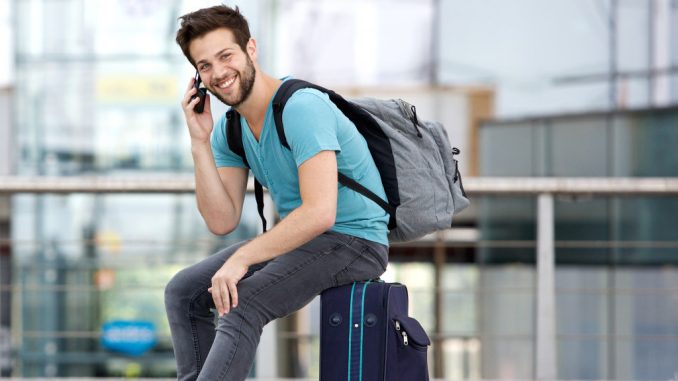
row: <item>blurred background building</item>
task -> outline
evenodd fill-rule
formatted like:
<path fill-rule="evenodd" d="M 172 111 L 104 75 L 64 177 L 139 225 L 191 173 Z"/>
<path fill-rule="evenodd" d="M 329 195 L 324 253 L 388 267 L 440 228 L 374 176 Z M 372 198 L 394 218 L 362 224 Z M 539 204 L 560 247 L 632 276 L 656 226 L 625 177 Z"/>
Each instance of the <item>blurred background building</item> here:
<path fill-rule="evenodd" d="M 461 149 L 462 173 L 470 177 L 669 177 L 678 176 L 678 1 L 672 0 L 257 0 L 238 3 L 258 43 L 261 67 L 277 76 L 293 75 L 331 87 L 348 96 L 398 97 L 416 105 L 422 117 L 445 123 L 453 145 Z M 211 235 L 197 212 L 192 194 L 72 194 L 66 195 L 0 194 L 0 375 L 19 377 L 100 377 L 123 376 L 174 377 L 174 362 L 163 302 L 163 287 L 175 272 L 229 244 L 254 236 L 261 230 L 253 199 L 248 195 L 240 228 L 225 238 Z M 0 0 L 0 175 L 64 177 L 94 175 L 108 178 L 190 176 L 193 170 L 188 138 L 179 102 L 193 71 L 174 42 L 179 15 L 220 2 L 203 0 Z M 561 197 L 555 201 L 557 379 L 667 380 L 678 371 L 678 200 L 674 197 Z M 429 354 L 432 375 L 445 380 L 537 378 L 535 283 L 536 206 L 534 196 L 474 196 L 472 207 L 457 218 L 455 228 L 440 236 L 390 248 L 391 263 L 383 279 L 404 282 L 410 290 L 411 310 L 435 340 Z M 252 375 L 256 377 L 318 377 L 318 304 L 317 300 L 298 313 L 267 326 Z M 115 347 L 114 332 L 130 323 L 148 340 L 142 349 Z M 227 108 L 213 107 L 215 117 Z"/>

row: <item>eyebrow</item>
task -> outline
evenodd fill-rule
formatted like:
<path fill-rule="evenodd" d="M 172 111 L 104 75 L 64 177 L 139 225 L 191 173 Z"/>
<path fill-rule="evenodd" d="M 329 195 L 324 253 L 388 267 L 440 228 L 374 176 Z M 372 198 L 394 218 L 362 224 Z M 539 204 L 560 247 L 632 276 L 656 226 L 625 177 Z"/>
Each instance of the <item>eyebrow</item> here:
<path fill-rule="evenodd" d="M 214 55 L 214 57 L 216 57 L 229 50 L 232 50 L 232 48 L 228 47 L 230 48 L 225 48 L 221 50 Z M 203 59 L 197 62 L 196 61 L 196 66 L 207 62 L 205 59 Z"/>

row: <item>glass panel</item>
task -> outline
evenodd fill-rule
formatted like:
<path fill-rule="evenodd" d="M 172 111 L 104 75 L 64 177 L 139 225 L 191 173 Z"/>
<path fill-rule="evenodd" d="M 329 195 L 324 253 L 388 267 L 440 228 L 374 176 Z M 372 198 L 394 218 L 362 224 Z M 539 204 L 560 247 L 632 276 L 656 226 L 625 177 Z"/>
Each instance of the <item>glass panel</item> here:
<path fill-rule="evenodd" d="M 486 266 L 481 269 L 479 279 L 480 299 L 480 329 L 482 368 L 482 378 L 511 379 L 526 379 L 532 377 L 534 360 L 533 356 L 534 338 L 534 268 L 521 265 L 512 266 Z"/>
<path fill-rule="evenodd" d="M 481 379 L 480 366 L 480 340 L 473 338 L 465 339 L 446 339 L 443 346 L 445 363 L 444 374 L 445 380 L 458 380 Z"/>
<path fill-rule="evenodd" d="M 479 271 L 474 267 L 470 265 L 448 265 L 444 268 L 442 277 L 443 305 L 442 332 L 448 335 L 453 335 L 461 337 L 471 337 L 477 334 L 478 311 L 477 310 L 477 299 Z M 464 341 L 454 344 L 450 343 L 450 351 L 456 351 L 460 348 L 466 348 L 467 343 Z M 446 349 L 449 344 L 445 343 Z"/>
<path fill-rule="evenodd" d="M 558 352 L 558 379 L 595 380 L 607 379 L 607 351 L 608 345 L 606 340 L 593 337 L 580 337 L 576 338 L 559 338 L 557 350 Z"/>
<path fill-rule="evenodd" d="M 481 176 L 532 176 L 540 174 L 534 163 L 538 162 L 535 158 L 538 154 L 538 137 L 534 132 L 538 127 L 531 125 L 516 124 L 496 126 L 490 123 L 479 130 L 479 146 L 484 148 L 479 153 L 479 170 Z"/>
<path fill-rule="evenodd" d="M 628 116 L 628 126 L 632 128 L 633 140 L 627 151 L 621 153 L 625 155 L 633 154 L 635 159 L 635 167 L 632 176 L 676 176 L 678 172 L 678 155 L 675 155 L 676 147 L 676 141 L 678 141 L 678 131 L 675 127 L 678 123 L 678 110 L 655 111 L 650 113 L 643 113 Z"/>
<path fill-rule="evenodd" d="M 597 267 L 561 266 L 556 268 L 556 294 L 558 351 L 558 377 L 562 379 L 603 379 L 607 377 L 607 354 L 608 344 L 605 338 L 608 334 L 609 302 L 608 284 L 609 280 L 607 269 Z"/>
<path fill-rule="evenodd" d="M 533 378 L 534 358 L 534 344 L 532 339 L 499 339 L 490 338 L 482 340 L 481 346 L 482 360 L 482 374 L 484 379 L 522 380 Z"/>
<path fill-rule="evenodd" d="M 617 290 L 614 313 L 617 338 L 615 342 L 616 354 L 616 367 L 619 378 L 634 379 L 658 379 L 663 374 L 673 374 L 675 370 L 675 358 L 678 358 L 678 329 L 675 323 L 678 319 L 678 302 L 675 297 L 678 287 L 678 271 L 669 267 L 663 268 L 631 268 L 619 270 L 615 279 L 615 286 Z"/>
<path fill-rule="evenodd" d="M 551 176 L 567 177 L 572 176 L 608 176 L 608 137 L 605 118 L 567 118 L 569 119 L 551 121 L 546 145 L 553 148 L 549 150 L 551 157 L 551 168 L 548 168 L 546 173 Z"/>

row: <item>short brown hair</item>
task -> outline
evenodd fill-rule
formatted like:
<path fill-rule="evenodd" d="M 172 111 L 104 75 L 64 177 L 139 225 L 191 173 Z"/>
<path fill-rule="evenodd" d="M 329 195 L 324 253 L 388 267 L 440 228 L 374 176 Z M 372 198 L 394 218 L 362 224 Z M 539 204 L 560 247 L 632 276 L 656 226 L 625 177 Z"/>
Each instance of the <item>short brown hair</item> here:
<path fill-rule="evenodd" d="M 188 13 L 180 17 L 181 24 L 176 36 L 176 41 L 186 58 L 195 66 L 195 62 L 190 55 L 189 48 L 190 43 L 195 39 L 201 37 L 214 30 L 221 28 L 227 28 L 233 32 L 237 44 L 245 51 L 247 44 L 251 37 L 247 20 L 244 17 L 240 12 L 237 6 L 234 9 L 224 5 L 220 5 L 202 9 L 191 13 Z"/>

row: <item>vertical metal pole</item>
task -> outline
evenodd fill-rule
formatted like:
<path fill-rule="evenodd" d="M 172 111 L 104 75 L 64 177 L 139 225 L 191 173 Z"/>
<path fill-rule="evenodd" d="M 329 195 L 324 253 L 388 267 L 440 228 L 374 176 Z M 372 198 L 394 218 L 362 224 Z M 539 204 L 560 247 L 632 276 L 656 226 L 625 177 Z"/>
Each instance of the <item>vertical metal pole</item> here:
<path fill-rule="evenodd" d="M 553 380 L 557 378 L 556 355 L 556 326 L 555 303 L 555 280 L 554 229 L 554 203 L 552 194 L 545 193 L 538 196 L 537 223 L 537 288 L 536 345 L 535 352 L 536 380 Z"/>
<path fill-rule="evenodd" d="M 671 64 L 672 28 L 671 22 L 672 12 L 672 2 L 669 0 L 655 0 L 654 25 L 653 24 L 654 32 L 654 64 L 653 71 L 658 74 L 654 77 L 653 96 L 653 106 L 664 106 L 669 104 L 671 100 L 671 94 L 670 83 L 671 79 L 670 70 Z"/>
<path fill-rule="evenodd" d="M 435 312 L 433 349 L 434 363 L 434 378 L 444 378 L 444 360 L 442 332 L 443 306 L 443 302 L 441 284 L 441 276 L 444 269 L 445 263 L 446 248 L 444 246 L 444 237 L 442 232 L 436 232 L 436 243 L 434 249 L 434 306 Z M 440 0 L 432 0 L 431 6 L 433 11 L 432 14 L 431 26 L 429 84 L 436 89 L 439 81 L 438 70 L 439 72 L 439 51 L 440 47 L 439 40 L 441 31 L 440 28 Z M 434 97 L 434 115 L 439 116 L 440 110 L 439 97 Z"/>
<path fill-rule="evenodd" d="M 608 42 L 609 62 L 609 94 L 610 110 L 617 110 L 617 29 L 616 31 L 617 18 L 618 0 L 610 0 L 610 5 L 608 21 L 608 28 L 609 38 Z"/>
<path fill-rule="evenodd" d="M 436 233 L 436 242 L 433 250 L 434 258 L 434 319 L 435 317 L 434 326 L 433 355 L 434 357 L 434 378 L 444 379 L 444 358 L 442 333 L 443 329 L 442 325 L 444 304 L 443 305 L 442 274 L 446 261 L 445 257 L 446 253 L 446 249 L 444 245 L 444 234 L 440 231 Z"/>
<path fill-rule="evenodd" d="M 615 133 L 614 126 L 615 112 L 618 108 L 617 99 L 617 30 L 618 8 L 618 0 L 610 0 L 609 17 L 609 31 L 610 97 L 610 111 L 607 115 L 606 120 L 606 127 L 608 138 L 608 151 L 607 155 L 608 163 L 608 176 L 615 176 L 616 171 L 615 164 Z M 608 372 L 605 378 L 612 379 L 616 379 L 616 339 L 615 335 L 616 329 L 615 325 L 614 312 L 616 310 L 614 293 L 616 272 L 614 266 L 615 259 L 612 259 L 608 281 L 608 329 L 607 352 L 607 364 Z M 614 219 L 616 215 L 614 211 L 614 201 L 611 201 L 608 213 L 608 218 L 610 222 L 610 239 L 615 240 L 614 230 L 615 226 Z M 612 247 L 611 252 L 613 258 L 617 256 L 615 254 L 616 249 Z"/>
<path fill-rule="evenodd" d="M 431 46 L 430 59 L 431 59 L 429 71 L 429 84 L 433 86 L 437 86 L 439 82 L 439 73 L 440 37 L 441 30 L 440 29 L 440 15 L 441 7 L 440 0 L 432 0 L 432 7 L 433 11 L 431 27 L 431 41 L 430 48 Z"/>
<path fill-rule="evenodd" d="M 648 107 L 654 106 L 655 80 L 655 51 L 654 47 L 655 43 L 655 15 L 656 9 L 655 4 L 655 0 L 649 0 L 647 4 L 648 10 Z"/>

